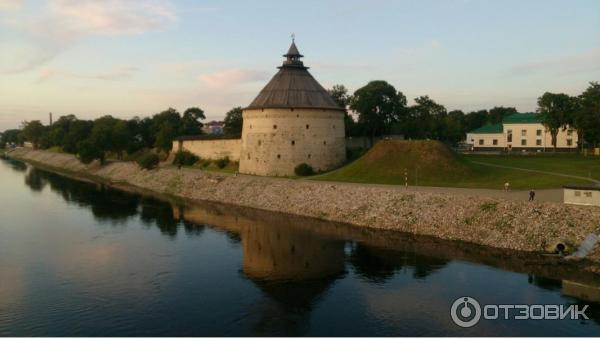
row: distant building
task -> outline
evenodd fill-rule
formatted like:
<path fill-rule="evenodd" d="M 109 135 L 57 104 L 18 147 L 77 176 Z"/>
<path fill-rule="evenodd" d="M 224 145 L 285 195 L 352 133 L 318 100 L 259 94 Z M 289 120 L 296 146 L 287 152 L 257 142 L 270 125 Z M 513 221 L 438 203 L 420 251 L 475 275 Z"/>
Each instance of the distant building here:
<path fill-rule="evenodd" d="M 564 203 L 569 204 L 583 205 L 600 206 L 600 185 L 567 185 L 563 187 Z"/>
<path fill-rule="evenodd" d="M 533 113 L 517 113 L 508 116 L 503 119 L 502 123 L 485 125 L 467 133 L 466 143 L 472 147 L 472 150 L 503 150 L 545 151 L 553 149 L 551 133 L 542 123 L 541 114 Z M 563 150 L 573 150 L 577 148 L 578 140 L 577 132 L 569 126 L 566 130 L 560 129 L 557 136 L 557 149 Z"/>
<path fill-rule="evenodd" d="M 203 134 L 204 133 L 210 135 L 220 135 L 224 133 L 224 122 L 222 121 L 210 121 L 212 122 L 205 123 L 202 127 Z"/>

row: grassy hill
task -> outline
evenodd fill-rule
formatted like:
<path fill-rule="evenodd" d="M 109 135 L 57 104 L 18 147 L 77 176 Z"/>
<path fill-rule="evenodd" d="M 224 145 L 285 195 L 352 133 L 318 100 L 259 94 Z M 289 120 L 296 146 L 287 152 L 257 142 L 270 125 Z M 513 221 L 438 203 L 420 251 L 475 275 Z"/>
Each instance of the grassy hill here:
<path fill-rule="evenodd" d="M 379 142 L 364 155 L 353 162 L 337 170 L 314 177 L 311 179 L 365 183 L 394 184 L 404 184 L 405 180 L 404 171 L 408 171 L 408 185 L 441 186 L 502 189 L 505 182 L 510 182 L 513 189 L 526 189 L 557 188 L 568 183 L 590 183 L 583 180 L 573 178 L 512 169 L 485 166 L 475 162 L 488 162 L 500 165 L 505 164 L 526 169 L 554 171 L 554 167 L 561 173 L 571 173 L 564 170 L 565 166 L 573 167 L 573 176 L 585 172 L 589 168 L 596 168 L 600 160 L 592 159 L 573 161 L 574 157 L 582 158 L 578 155 L 556 156 L 549 162 L 548 157 L 500 156 L 480 156 L 458 155 L 439 141 L 429 141 L 423 140 L 411 141 L 385 140 Z M 542 166 L 541 162 L 556 164 Z"/>

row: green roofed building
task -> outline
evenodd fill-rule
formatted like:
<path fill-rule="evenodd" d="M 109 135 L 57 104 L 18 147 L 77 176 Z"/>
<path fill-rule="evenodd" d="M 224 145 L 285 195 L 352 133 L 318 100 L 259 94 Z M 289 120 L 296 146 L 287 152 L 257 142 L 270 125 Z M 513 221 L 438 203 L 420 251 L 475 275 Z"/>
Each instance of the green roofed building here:
<path fill-rule="evenodd" d="M 551 133 L 547 129 L 542 123 L 541 115 L 537 113 L 517 113 L 505 117 L 501 123 L 495 124 L 488 124 L 468 132 L 466 142 L 470 146 L 473 151 L 509 151 L 513 150 L 524 151 L 547 151 L 553 149 Z M 557 149 L 564 151 L 576 150 L 578 138 L 576 131 L 571 128 L 564 130 L 560 129 L 557 138 Z"/>

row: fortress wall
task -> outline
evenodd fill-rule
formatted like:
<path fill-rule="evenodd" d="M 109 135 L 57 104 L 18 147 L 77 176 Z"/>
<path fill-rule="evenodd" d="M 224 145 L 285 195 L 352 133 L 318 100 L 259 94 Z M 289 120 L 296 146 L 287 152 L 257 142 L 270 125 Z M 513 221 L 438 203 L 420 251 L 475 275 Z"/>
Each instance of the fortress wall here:
<path fill-rule="evenodd" d="M 257 109 L 243 111 L 244 123 L 242 133 L 242 144 L 240 158 L 240 173 L 271 176 L 289 176 L 294 175 L 294 168 L 301 163 L 306 163 L 318 171 L 330 170 L 345 163 L 346 157 L 346 145 L 344 125 L 344 115 L 343 111 L 313 109 Z"/>
<path fill-rule="evenodd" d="M 177 140 L 173 141 L 173 147 L 172 149 L 176 151 L 182 149 L 194 153 L 202 159 L 207 159 L 214 160 L 227 157 L 232 161 L 239 161 L 241 145 L 241 139 L 219 139 L 215 140 L 187 140 L 179 141 Z"/>

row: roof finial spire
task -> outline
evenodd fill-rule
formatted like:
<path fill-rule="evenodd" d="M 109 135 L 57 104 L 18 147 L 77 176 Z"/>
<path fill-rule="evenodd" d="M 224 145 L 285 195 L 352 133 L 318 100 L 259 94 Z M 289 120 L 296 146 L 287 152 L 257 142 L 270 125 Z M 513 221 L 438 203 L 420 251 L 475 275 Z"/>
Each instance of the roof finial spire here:
<path fill-rule="evenodd" d="M 292 41 L 294 44 L 295 40 L 295 33 L 292 33 L 291 36 Z"/>

